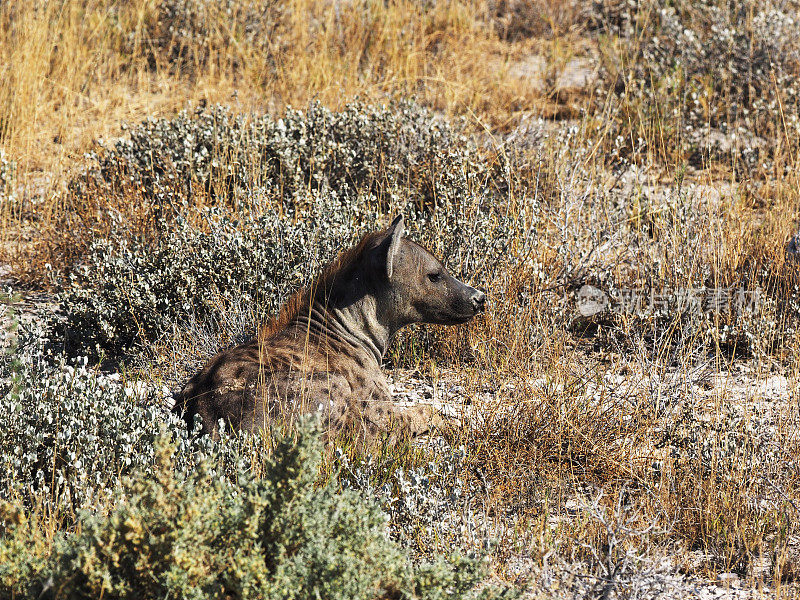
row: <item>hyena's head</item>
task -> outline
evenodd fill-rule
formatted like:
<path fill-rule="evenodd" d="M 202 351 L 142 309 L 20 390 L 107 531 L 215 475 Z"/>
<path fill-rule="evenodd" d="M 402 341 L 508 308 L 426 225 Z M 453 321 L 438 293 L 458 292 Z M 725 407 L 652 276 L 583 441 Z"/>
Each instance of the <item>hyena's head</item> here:
<path fill-rule="evenodd" d="M 396 328 L 416 322 L 451 325 L 465 323 L 484 310 L 486 301 L 484 293 L 454 278 L 439 260 L 420 245 L 404 238 L 404 225 L 402 216 L 398 216 L 387 229 L 376 237 L 377 244 L 371 253 L 373 258 L 370 266 L 373 273 L 373 281 L 377 282 L 379 288 L 376 296 L 379 314 L 384 315 Z"/>

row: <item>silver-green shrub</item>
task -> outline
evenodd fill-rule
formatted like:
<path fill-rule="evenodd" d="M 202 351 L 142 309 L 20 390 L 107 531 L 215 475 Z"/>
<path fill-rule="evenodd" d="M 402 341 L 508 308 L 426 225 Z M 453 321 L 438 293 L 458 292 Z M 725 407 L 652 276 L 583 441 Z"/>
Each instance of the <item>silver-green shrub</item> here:
<path fill-rule="evenodd" d="M 56 346 L 63 347 L 72 355 L 117 358 L 145 342 L 158 340 L 191 321 L 219 320 L 232 302 L 254 306 L 254 313 L 262 315 L 275 314 L 288 296 L 310 280 L 327 262 L 363 234 L 383 226 L 383 218 L 330 192 L 325 200 L 317 195 L 299 220 L 266 208 L 259 216 L 219 209 L 202 212 L 194 225 L 182 218 L 158 223 L 158 235 L 145 238 L 114 236 L 94 241 L 83 261 L 72 270 L 57 296 L 62 313 L 51 320 L 50 337 Z M 494 272 L 508 257 L 509 242 L 520 223 L 492 208 L 473 212 L 457 208 L 450 214 L 411 214 L 408 221 L 411 234 L 442 258 L 458 276 L 486 286 Z"/>
<path fill-rule="evenodd" d="M 277 122 L 265 117 L 258 127 L 236 118 L 219 108 L 173 119 L 147 122 L 100 161 L 100 170 L 88 178 L 107 193 L 114 193 L 115 181 L 126 181 L 159 205 L 180 196 L 185 217 L 193 210 L 186 206 L 198 181 L 231 179 L 237 207 L 221 206 L 189 222 L 184 216 L 162 217 L 151 230 L 137 237 L 126 234 L 124 221 L 107 237 L 95 240 L 81 263 L 73 269 L 59 296 L 65 319 L 54 328 L 53 338 L 65 343 L 70 352 L 113 357 L 130 350 L 136 343 L 160 338 L 176 324 L 216 317 L 230 300 L 255 303 L 261 314 L 274 313 L 291 291 L 296 290 L 338 252 L 363 234 L 384 224 L 380 214 L 389 205 L 402 207 L 418 239 L 447 261 L 456 274 L 480 284 L 506 255 L 510 240 L 522 224 L 495 202 L 503 186 L 482 192 L 466 140 L 413 104 L 393 110 L 352 106 L 337 114 L 313 105 L 307 114 L 294 112 Z M 245 165 L 245 155 L 266 157 L 257 182 Z M 227 162 L 215 159 L 213 147 L 221 139 L 238 158 Z"/>
<path fill-rule="evenodd" d="M 64 344 L 70 353 L 115 356 L 130 349 L 137 342 L 155 340 L 171 331 L 173 324 L 186 322 L 189 317 L 203 321 L 224 311 L 226 302 L 235 300 L 260 306 L 268 313 L 274 313 L 290 292 L 299 287 L 322 258 L 329 257 L 352 237 L 352 224 L 343 221 L 346 212 L 336 209 L 335 198 L 322 208 L 327 219 L 322 223 L 319 215 L 296 221 L 281 216 L 275 211 L 266 211 L 257 217 L 248 213 L 238 215 L 226 210 L 207 211 L 198 216 L 200 224 L 191 224 L 181 217 L 171 222 L 159 221 L 157 236 L 148 231 L 148 238 L 117 235 L 95 241 L 84 260 L 71 272 L 67 283 L 57 295 L 64 315 L 52 323 L 52 336 L 56 342 Z"/>
<path fill-rule="evenodd" d="M 491 546 L 493 536 L 492 523 L 474 501 L 476 495 L 486 491 L 478 483 L 466 481 L 467 465 L 465 447 L 454 449 L 443 441 L 440 445 L 428 445 L 424 464 L 407 468 L 398 468 L 396 456 L 381 456 L 374 454 L 350 460 L 340 448 L 336 454 L 340 484 L 377 501 L 390 518 L 392 537 L 405 546 L 422 555 L 434 548 L 440 551 L 453 551 L 468 545 Z"/>
<path fill-rule="evenodd" d="M 141 201 L 155 210 L 154 226 L 134 235 L 127 232 L 128 221 L 122 217 L 105 237 L 95 239 L 58 294 L 64 319 L 52 327 L 52 340 L 64 344 L 69 353 L 117 358 L 143 342 L 161 339 L 177 326 L 217 319 L 231 301 L 254 305 L 258 314 L 274 314 L 286 297 L 309 280 L 325 263 L 364 234 L 388 223 L 388 210 L 405 212 L 412 234 L 442 258 L 457 275 L 481 285 L 508 255 L 509 243 L 524 224 L 503 206 L 515 172 L 510 166 L 479 159 L 478 149 L 453 125 L 411 102 L 378 107 L 353 103 L 337 113 L 314 104 L 305 112 L 289 110 L 283 118 L 238 116 L 219 106 L 179 115 L 173 119 L 148 120 L 131 130 L 130 136 L 96 155 L 97 167 L 71 185 L 76 197 L 123 194 L 126 202 Z M 217 200 L 215 208 L 198 216 L 192 205 L 199 194 L 209 194 Z"/>
<path fill-rule="evenodd" d="M 219 474 L 235 480 L 245 461 L 251 463 L 263 455 L 261 446 L 246 438 L 225 436 L 218 442 L 190 435 L 183 421 L 163 408 L 167 390 L 151 381 L 124 379 L 118 374 L 104 374 L 90 367 L 85 356 L 69 362 L 60 357 L 55 362 L 42 351 L 42 339 L 35 339 L 39 331 L 23 333 L 23 348 L 0 358 L 0 498 L 52 510 L 68 508 L 72 511 L 100 503 L 114 491 L 122 475 L 151 469 L 155 459 L 154 442 L 165 430 L 169 431 L 176 449 L 175 462 L 181 469 L 189 469 L 203 456 L 215 455 Z"/>
<path fill-rule="evenodd" d="M 72 183 L 73 194 L 89 196 L 116 193 L 139 195 L 144 201 L 164 205 L 192 202 L 195 194 L 207 194 L 219 202 L 236 204 L 238 199 L 266 185 L 277 192 L 287 206 L 301 202 L 306 191 L 333 191 L 346 198 L 369 192 L 384 203 L 393 192 L 402 191 L 407 203 L 430 207 L 459 200 L 466 191 L 490 186 L 489 172 L 473 144 L 455 125 L 412 102 L 399 102 L 386 106 L 373 106 L 355 102 L 336 112 L 313 102 L 306 111 L 289 109 L 280 119 L 269 115 L 236 115 L 228 108 L 218 105 L 179 113 L 175 118 L 149 119 L 131 128 L 126 137 L 89 155 L 97 165 Z"/>

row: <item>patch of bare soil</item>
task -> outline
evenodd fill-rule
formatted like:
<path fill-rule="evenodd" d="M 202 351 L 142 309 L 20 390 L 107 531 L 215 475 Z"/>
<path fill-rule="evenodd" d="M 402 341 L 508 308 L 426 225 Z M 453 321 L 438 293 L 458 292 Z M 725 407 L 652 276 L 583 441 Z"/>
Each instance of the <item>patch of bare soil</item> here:
<path fill-rule="evenodd" d="M 54 303 L 52 294 L 26 289 L 12 278 L 10 268 L 6 265 L 0 264 L 0 353 L 8 352 L 13 348 L 16 342 L 19 326 L 25 326 L 43 318 L 43 316 L 56 310 L 58 306 Z"/>

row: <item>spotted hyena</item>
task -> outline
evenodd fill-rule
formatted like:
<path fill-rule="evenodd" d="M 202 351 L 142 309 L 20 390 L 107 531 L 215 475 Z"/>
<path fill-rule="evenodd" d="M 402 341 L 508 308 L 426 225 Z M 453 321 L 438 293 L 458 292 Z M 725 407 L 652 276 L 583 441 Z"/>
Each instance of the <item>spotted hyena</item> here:
<path fill-rule="evenodd" d="M 214 432 L 220 418 L 235 429 L 254 431 L 268 427 L 272 421 L 317 410 L 332 431 L 347 429 L 370 438 L 383 431 L 402 431 L 413 436 L 428 431 L 437 417 L 427 406 L 404 410 L 394 403 L 380 363 L 391 338 L 400 328 L 413 323 L 464 324 L 485 308 L 485 294 L 455 279 L 437 259 L 421 246 L 403 237 L 404 225 L 401 215 L 385 230 L 368 234 L 354 247 L 340 254 L 308 287 L 293 296 L 274 321 L 262 329 L 253 340 L 215 355 L 186 385 L 177 397 L 176 408 L 190 424 L 199 413 L 205 432 Z"/>

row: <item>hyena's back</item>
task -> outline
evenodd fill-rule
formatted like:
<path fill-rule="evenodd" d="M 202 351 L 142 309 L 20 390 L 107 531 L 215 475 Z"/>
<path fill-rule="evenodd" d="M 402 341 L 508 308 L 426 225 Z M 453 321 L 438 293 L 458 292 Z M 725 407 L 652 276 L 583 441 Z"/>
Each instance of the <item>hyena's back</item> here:
<path fill-rule="evenodd" d="M 232 428 L 253 431 L 267 429 L 271 423 L 288 419 L 307 412 L 318 412 L 327 428 L 337 430 L 352 427 L 371 436 L 389 425 L 390 412 L 396 411 L 381 371 L 372 372 L 364 357 L 350 355 L 341 349 L 304 347 L 300 344 L 288 344 L 286 340 L 254 340 L 220 353 L 211 359 L 204 368 L 189 381 L 176 399 L 190 427 L 196 414 L 202 418 L 204 432 L 216 432 L 218 420 L 223 419 Z M 421 429 L 423 420 L 428 421 L 428 410 L 412 410 L 393 415 L 397 424 L 414 429 Z"/>

